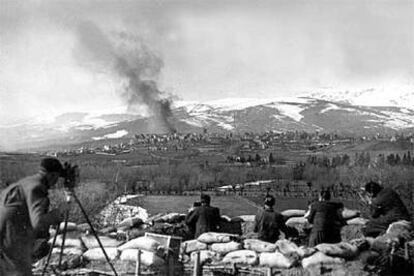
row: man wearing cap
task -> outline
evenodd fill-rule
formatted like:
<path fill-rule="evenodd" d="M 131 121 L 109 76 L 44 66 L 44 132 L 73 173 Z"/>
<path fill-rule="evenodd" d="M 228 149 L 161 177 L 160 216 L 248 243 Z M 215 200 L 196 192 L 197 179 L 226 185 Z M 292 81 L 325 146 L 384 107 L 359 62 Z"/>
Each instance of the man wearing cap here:
<path fill-rule="evenodd" d="M 264 203 L 264 208 L 258 211 L 255 218 L 254 232 L 258 232 L 258 239 L 268 242 L 274 243 L 279 239 L 280 231 L 287 233 L 287 227 L 286 227 L 283 215 L 273 209 L 273 207 L 275 204 L 275 198 L 271 195 L 266 195 Z"/>
<path fill-rule="evenodd" d="M 219 208 L 210 206 L 211 199 L 209 195 L 203 194 L 200 196 L 201 206 L 197 207 L 191 212 L 187 216 L 186 220 L 186 224 L 190 227 L 195 227 L 195 238 L 206 232 L 218 232 L 220 228 L 220 213 Z"/>
<path fill-rule="evenodd" d="M 50 225 L 55 225 L 64 220 L 64 210 L 54 210 L 48 212 L 49 205 L 48 190 L 56 184 L 63 170 L 62 164 L 56 158 L 46 158 L 41 161 L 41 166 L 40 170 L 37 174 L 22 179 L 3 190 L 0 195 L 0 275 L 17 276 L 23 276 L 32 275 L 32 253 L 35 239 L 44 238 L 48 238 L 49 234 L 48 230 Z"/>

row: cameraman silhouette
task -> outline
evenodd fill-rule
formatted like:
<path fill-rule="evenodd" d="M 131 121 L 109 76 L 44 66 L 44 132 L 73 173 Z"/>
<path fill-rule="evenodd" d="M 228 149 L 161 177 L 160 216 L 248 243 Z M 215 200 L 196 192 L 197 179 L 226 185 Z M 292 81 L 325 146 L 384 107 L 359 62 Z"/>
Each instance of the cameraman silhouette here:
<path fill-rule="evenodd" d="M 64 220 L 64 215 L 68 204 L 63 207 L 63 209 L 48 211 L 50 202 L 47 191 L 55 186 L 59 178 L 63 175 L 64 169 L 60 161 L 55 158 L 44 158 L 41 162 L 39 172 L 35 175 L 24 178 L 3 190 L 0 195 L 0 275 L 17 276 L 28 276 L 32 275 L 32 256 L 34 243 L 36 239 L 49 237 L 49 225 L 56 225 Z"/>

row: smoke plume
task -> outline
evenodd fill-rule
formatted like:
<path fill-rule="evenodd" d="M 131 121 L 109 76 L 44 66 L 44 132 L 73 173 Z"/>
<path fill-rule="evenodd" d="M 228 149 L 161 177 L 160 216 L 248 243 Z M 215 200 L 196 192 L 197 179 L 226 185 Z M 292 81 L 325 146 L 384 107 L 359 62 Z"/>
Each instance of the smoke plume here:
<path fill-rule="evenodd" d="M 75 54 L 81 63 L 97 71 L 103 71 L 106 73 L 115 74 L 121 78 L 123 84 L 121 94 L 128 106 L 128 111 L 136 112 L 144 105 L 153 121 L 151 125 L 153 131 L 168 132 L 173 132 L 174 128 L 171 122 L 172 117 L 171 106 L 171 100 L 165 97 L 164 93 L 158 89 L 156 79 L 159 75 L 163 66 L 162 60 L 149 49 L 139 37 L 124 32 L 112 33 L 108 36 L 97 26 L 92 22 L 89 21 L 80 23 L 77 30 L 79 46 Z"/>

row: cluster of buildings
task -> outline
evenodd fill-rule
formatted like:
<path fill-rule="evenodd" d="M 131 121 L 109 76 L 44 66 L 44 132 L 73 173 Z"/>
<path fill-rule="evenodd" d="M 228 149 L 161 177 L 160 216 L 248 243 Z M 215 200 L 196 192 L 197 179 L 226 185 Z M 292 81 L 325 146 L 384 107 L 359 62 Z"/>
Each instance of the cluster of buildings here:
<path fill-rule="evenodd" d="M 232 145 L 238 145 L 241 153 L 256 150 L 274 149 L 287 150 L 319 150 L 337 144 L 350 144 L 373 140 L 396 142 L 403 140 L 414 143 L 414 136 L 408 136 L 398 135 L 386 136 L 378 134 L 371 137 L 364 136 L 360 137 L 342 136 L 338 134 L 334 133 L 325 134 L 316 132 L 312 133 L 303 131 L 292 131 L 282 132 L 270 131 L 262 133 L 255 133 L 251 132 L 239 133 L 228 132 L 220 133 L 208 133 L 206 129 L 203 133 L 180 133 L 158 134 L 137 134 L 129 138 L 110 139 L 86 143 L 79 147 L 74 147 L 52 154 L 55 155 L 61 155 L 100 154 L 115 155 L 128 153 L 134 151 L 183 151 L 190 148 L 192 149 L 197 148 L 200 152 L 211 151 L 223 151 L 225 146 Z"/>

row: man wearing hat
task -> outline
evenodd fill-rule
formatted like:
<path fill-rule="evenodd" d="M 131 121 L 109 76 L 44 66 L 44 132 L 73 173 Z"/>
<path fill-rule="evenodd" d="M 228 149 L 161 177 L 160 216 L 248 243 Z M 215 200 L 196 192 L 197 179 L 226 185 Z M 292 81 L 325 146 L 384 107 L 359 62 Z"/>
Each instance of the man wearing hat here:
<path fill-rule="evenodd" d="M 46 158 L 41 161 L 40 171 L 36 174 L 25 178 L 9 186 L 1 192 L 0 197 L 0 275 L 17 276 L 28 276 L 32 275 L 32 253 L 35 239 L 44 238 L 48 238 L 49 234 L 48 230 L 50 225 L 55 225 L 64 220 L 64 210 L 53 210 L 48 212 L 49 205 L 48 190 L 54 187 L 62 173 L 63 169 L 62 164 L 55 158 Z"/>
<path fill-rule="evenodd" d="M 186 224 L 191 227 L 195 227 L 195 238 L 206 232 L 218 232 L 220 227 L 220 213 L 219 208 L 210 206 L 211 199 L 209 195 L 203 194 L 200 196 L 201 206 L 197 207 L 191 212 L 188 215 L 186 219 Z"/>
<path fill-rule="evenodd" d="M 280 231 L 284 232 L 285 234 L 288 232 L 285 224 L 284 217 L 280 213 L 275 211 L 273 207 L 275 204 L 275 199 L 272 195 L 268 194 L 265 198 L 264 203 L 264 208 L 258 211 L 255 218 L 254 232 L 258 233 L 258 239 L 268 242 L 273 243 L 279 239 Z"/>
<path fill-rule="evenodd" d="M 406 207 L 397 192 L 391 188 L 383 187 L 378 182 L 370 181 L 365 186 L 365 191 L 368 195 L 371 214 L 372 217 L 363 230 L 365 235 L 368 236 L 375 237 L 384 233 L 385 233 L 389 225 L 394 222 L 401 220 L 405 220 L 410 221 L 410 216 Z"/>

